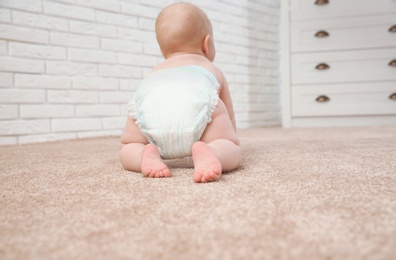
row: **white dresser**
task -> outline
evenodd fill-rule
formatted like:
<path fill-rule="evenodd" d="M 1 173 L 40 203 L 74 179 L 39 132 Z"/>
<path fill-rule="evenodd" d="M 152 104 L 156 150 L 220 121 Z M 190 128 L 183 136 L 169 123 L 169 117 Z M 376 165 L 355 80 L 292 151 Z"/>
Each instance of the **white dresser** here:
<path fill-rule="evenodd" d="M 281 28 L 282 42 L 281 56 L 282 60 L 282 122 L 284 127 L 362 126 L 389 125 L 396 125 L 396 0 L 282 0 L 282 24 Z"/>

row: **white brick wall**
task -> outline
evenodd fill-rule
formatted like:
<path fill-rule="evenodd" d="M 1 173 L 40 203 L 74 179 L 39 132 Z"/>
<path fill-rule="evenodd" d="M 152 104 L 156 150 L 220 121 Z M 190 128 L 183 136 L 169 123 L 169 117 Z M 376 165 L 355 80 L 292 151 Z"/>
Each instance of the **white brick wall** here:
<path fill-rule="evenodd" d="M 127 115 L 126 105 L 139 83 L 155 64 L 163 60 L 156 42 L 154 30 L 155 19 L 159 11 L 167 5 L 178 1 L 164 0 L 0 0 L 0 145 L 18 144 L 111 135 L 120 135 Z M 278 41 L 279 9 L 279 0 L 203 0 L 191 1 L 203 8 L 213 22 L 217 53 L 216 63 L 223 71 L 229 82 L 233 98 L 238 126 L 244 128 L 249 127 L 280 124 Z"/>

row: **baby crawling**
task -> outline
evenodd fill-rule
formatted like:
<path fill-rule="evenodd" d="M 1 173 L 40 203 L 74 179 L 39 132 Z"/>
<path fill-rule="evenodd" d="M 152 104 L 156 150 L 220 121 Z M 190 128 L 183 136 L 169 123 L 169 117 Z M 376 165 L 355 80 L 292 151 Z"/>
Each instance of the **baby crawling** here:
<path fill-rule="evenodd" d="M 146 177 L 160 178 L 171 176 L 171 172 L 162 159 L 172 159 L 192 156 L 194 164 L 194 172 L 193 179 L 197 182 L 209 182 L 218 180 L 221 176 L 222 172 L 237 169 L 242 159 L 242 153 L 236 133 L 236 126 L 232 102 L 227 82 L 222 72 L 212 63 L 215 57 L 215 49 L 211 22 L 203 11 L 196 6 L 188 3 L 176 3 L 162 10 L 156 19 L 156 37 L 165 61 L 156 66 L 138 88 L 133 98 L 128 105 L 129 116 L 121 140 L 120 160 L 124 168 L 131 171 L 140 172 Z"/>

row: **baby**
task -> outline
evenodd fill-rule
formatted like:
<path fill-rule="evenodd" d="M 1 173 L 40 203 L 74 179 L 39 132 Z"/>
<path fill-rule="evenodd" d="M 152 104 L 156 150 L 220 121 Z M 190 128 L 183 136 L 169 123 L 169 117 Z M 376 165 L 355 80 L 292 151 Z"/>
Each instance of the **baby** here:
<path fill-rule="evenodd" d="M 156 36 L 165 61 L 156 66 L 146 79 L 141 83 L 128 107 L 129 115 L 121 140 L 120 160 L 124 168 L 131 171 L 140 172 L 146 177 L 153 177 L 158 178 L 171 176 L 171 172 L 162 159 L 172 159 L 192 156 L 194 164 L 194 173 L 193 178 L 195 182 L 209 182 L 218 180 L 223 172 L 235 169 L 240 165 L 242 158 L 242 153 L 237 135 L 233 107 L 227 82 L 221 71 L 212 63 L 215 57 L 215 49 L 211 22 L 203 11 L 195 5 L 187 3 L 176 3 L 162 10 L 156 20 Z"/>

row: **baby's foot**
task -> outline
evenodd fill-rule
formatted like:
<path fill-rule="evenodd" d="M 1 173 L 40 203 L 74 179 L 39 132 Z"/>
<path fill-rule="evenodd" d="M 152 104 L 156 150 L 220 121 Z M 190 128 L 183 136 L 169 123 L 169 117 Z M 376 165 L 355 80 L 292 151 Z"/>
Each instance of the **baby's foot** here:
<path fill-rule="evenodd" d="M 215 181 L 218 180 L 221 176 L 222 171 L 222 167 L 220 162 L 214 154 L 206 144 L 202 142 L 196 142 L 192 148 L 192 153 L 194 164 L 194 174 L 193 178 L 195 182 L 202 182 L 202 183 Z"/>
<path fill-rule="evenodd" d="M 144 148 L 142 154 L 141 170 L 144 177 L 159 178 L 166 177 L 170 177 L 171 173 L 167 166 L 162 162 L 159 152 L 156 146 L 152 144 L 147 144 Z"/>

